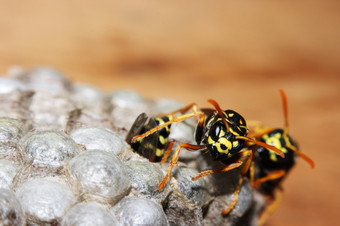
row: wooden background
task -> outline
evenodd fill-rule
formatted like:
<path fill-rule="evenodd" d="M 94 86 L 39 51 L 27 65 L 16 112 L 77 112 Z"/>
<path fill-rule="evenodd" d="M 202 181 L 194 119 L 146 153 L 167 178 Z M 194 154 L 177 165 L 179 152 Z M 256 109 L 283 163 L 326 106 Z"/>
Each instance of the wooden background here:
<path fill-rule="evenodd" d="M 299 142 L 302 150 L 317 162 L 314 171 L 301 159 L 285 183 L 285 195 L 281 205 L 270 219 L 267 225 L 335 225 L 339 220 L 340 200 L 339 196 L 340 180 L 339 154 L 340 102 L 340 1 L 321 0 L 309 1 L 227 1 L 115 1 L 111 0 L 87 1 L 75 1 L 61 0 L 57 2 L 40 0 L 30 1 L 0 1 L 0 74 L 5 75 L 10 66 L 19 65 L 27 69 L 37 66 L 51 66 L 61 71 L 75 82 L 89 83 L 107 91 L 122 89 L 133 89 L 150 98 L 169 97 L 184 103 L 196 102 L 201 106 L 210 106 L 205 102 L 209 98 L 215 98 L 222 107 L 237 110 L 247 119 L 257 119 L 268 125 L 281 127 L 284 121 L 278 89 L 285 89 L 288 98 L 290 121 L 290 132 Z"/>

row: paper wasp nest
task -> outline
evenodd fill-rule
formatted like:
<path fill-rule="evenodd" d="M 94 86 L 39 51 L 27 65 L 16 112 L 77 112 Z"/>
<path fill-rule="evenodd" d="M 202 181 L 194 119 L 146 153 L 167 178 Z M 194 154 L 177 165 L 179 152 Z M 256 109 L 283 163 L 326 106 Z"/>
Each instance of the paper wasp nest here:
<path fill-rule="evenodd" d="M 0 225 L 158 225 L 235 225 L 239 223 L 246 225 L 254 224 L 257 216 L 253 203 L 254 194 L 248 181 L 244 181 L 237 204 L 230 214 L 222 217 L 221 210 L 227 206 L 237 182 L 239 173 L 235 172 L 203 177 L 195 182 L 190 179 L 199 172 L 216 164 L 206 161 L 203 155 L 188 153 L 184 150 L 178 166 L 174 168 L 172 175 L 163 192 L 157 190 L 159 184 L 163 178 L 169 164 L 152 163 L 131 151 L 130 146 L 124 141 L 129 128 L 140 113 L 145 112 L 149 115 L 170 112 L 182 105 L 174 101 L 165 99 L 155 100 L 147 100 L 133 91 L 115 91 L 107 95 L 94 87 L 72 83 L 59 73 L 48 68 L 38 68 L 28 72 L 18 70 L 0 79 Z M 189 123 L 173 125 L 171 138 L 179 142 L 193 142 L 194 124 Z"/>

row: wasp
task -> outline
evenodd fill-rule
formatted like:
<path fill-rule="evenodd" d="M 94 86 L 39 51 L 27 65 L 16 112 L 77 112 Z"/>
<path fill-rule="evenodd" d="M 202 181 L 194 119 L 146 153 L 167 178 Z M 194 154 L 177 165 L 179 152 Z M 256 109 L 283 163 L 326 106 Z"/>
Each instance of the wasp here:
<path fill-rule="evenodd" d="M 197 112 L 197 111 L 193 103 L 187 106 L 167 114 L 161 114 L 155 117 L 150 117 L 145 113 L 141 113 L 135 120 L 127 134 L 126 138 L 126 142 L 131 146 L 132 150 L 145 158 L 149 159 L 150 162 L 159 162 L 164 163 L 167 159 L 170 154 L 174 141 L 169 141 L 169 137 L 172 123 L 167 123 L 172 120 L 173 120 L 175 114 L 179 113 L 183 114 L 192 109 Z M 141 135 L 147 133 L 148 133 L 143 139 L 139 139 L 133 143 L 132 141 L 135 136 Z M 182 117 L 181 121 L 194 116 L 194 114 L 190 114 Z M 162 128 L 154 131 L 154 128 L 163 124 L 166 123 Z M 154 132 L 150 133 L 151 129 Z"/>
<path fill-rule="evenodd" d="M 157 162 L 161 161 L 164 154 L 164 150 L 166 149 L 169 144 L 168 139 L 170 132 L 171 124 L 135 143 L 131 143 L 132 138 L 138 134 L 142 134 L 153 128 L 166 122 L 172 119 L 172 115 L 160 117 L 151 118 L 153 117 L 148 117 L 146 113 L 141 113 L 136 119 L 128 133 L 126 139 L 127 142 L 135 152 L 148 159 L 152 162 Z"/>
<path fill-rule="evenodd" d="M 223 215 L 228 214 L 233 208 L 237 201 L 243 178 L 246 174 L 249 168 L 253 158 L 253 151 L 246 148 L 250 143 L 265 147 L 273 151 L 283 158 L 284 156 L 282 151 L 275 147 L 247 136 L 248 130 L 245 119 L 238 113 L 232 110 L 227 110 L 223 111 L 215 100 L 209 99 L 208 102 L 214 106 L 214 109 L 208 108 L 199 110 L 196 104 L 191 104 L 170 114 L 173 117 L 167 121 L 152 128 L 141 134 L 134 136 L 131 140 L 131 144 L 140 142 L 147 137 L 152 135 L 176 122 L 181 122 L 190 118 L 196 117 L 198 121 L 194 135 L 196 144 L 180 143 L 175 150 L 170 163 L 169 167 L 165 176 L 158 187 L 158 191 L 163 191 L 165 185 L 171 174 L 172 169 L 177 163 L 179 158 L 180 150 L 184 148 L 189 151 L 208 151 L 213 160 L 222 162 L 225 166 L 220 169 L 203 171 L 191 180 L 197 180 L 206 175 L 230 171 L 242 166 L 241 175 L 238 185 L 234 193 L 234 199 L 227 209 L 222 210 Z M 182 113 L 182 115 L 175 117 L 175 113 Z M 191 109 L 193 113 L 185 113 Z"/>
<path fill-rule="evenodd" d="M 259 221 L 259 225 L 263 224 L 278 205 L 282 198 L 282 188 L 281 184 L 283 180 L 294 165 L 296 156 L 298 156 L 305 160 L 314 169 L 314 161 L 300 151 L 299 150 L 297 142 L 288 134 L 289 130 L 287 100 L 286 95 L 282 89 L 280 93 L 283 105 L 284 119 L 284 128 L 263 128 L 260 126 L 256 126 L 253 132 L 253 137 L 260 141 L 277 148 L 283 152 L 285 157 L 284 158 L 271 150 L 263 146 L 257 146 L 256 149 L 254 158 L 255 172 L 253 172 L 251 178 L 253 187 L 272 200 L 270 204 L 262 211 Z"/>

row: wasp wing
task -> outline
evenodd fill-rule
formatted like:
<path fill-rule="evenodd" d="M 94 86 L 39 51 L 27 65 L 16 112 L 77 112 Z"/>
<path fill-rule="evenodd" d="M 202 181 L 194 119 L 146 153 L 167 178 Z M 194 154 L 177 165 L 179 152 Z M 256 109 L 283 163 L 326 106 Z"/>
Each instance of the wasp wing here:
<path fill-rule="evenodd" d="M 155 132 L 146 137 L 145 137 L 141 140 L 134 143 L 131 142 L 132 138 L 137 135 L 140 135 L 157 126 L 157 122 L 152 118 L 148 117 L 146 113 L 143 113 L 138 116 L 130 129 L 126 138 L 127 143 L 133 148 L 135 152 L 136 152 L 142 156 L 149 159 L 151 162 L 155 158 L 158 141 L 159 134 L 158 131 Z"/>
<path fill-rule="evenodd" d="M 134 136 L 139 135 L 140 135 L 142 130 L 143 130 L 145 124 L 149 118 L 146 113 L 141 113 L 136 119 L 132 125 L 126 137 L 126 142 L 131 145 L 131 141 Z"/>

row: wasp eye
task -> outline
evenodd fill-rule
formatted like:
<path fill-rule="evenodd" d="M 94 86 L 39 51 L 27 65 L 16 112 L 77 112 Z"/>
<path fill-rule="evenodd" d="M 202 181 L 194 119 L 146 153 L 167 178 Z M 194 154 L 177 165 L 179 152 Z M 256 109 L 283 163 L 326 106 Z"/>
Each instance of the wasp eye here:
<path fill-rule="evenodd" d="M 221 137 L 225 134 L 224 133 L 223 131 L 225 131 L 225 124 L 224 126 L 223 122 L 218 122 L 214 124 L 210 130 L 210 135 L 212 139 L 216 141 Z"/>

